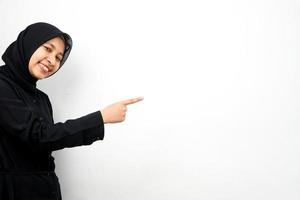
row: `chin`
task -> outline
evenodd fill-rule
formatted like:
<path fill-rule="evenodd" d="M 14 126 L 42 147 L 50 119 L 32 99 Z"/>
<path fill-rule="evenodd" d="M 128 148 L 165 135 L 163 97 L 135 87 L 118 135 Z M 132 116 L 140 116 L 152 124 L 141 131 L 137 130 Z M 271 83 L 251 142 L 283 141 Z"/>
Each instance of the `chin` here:
<path fill-rule="evenodd" d="M 35 74 L 34 72 L 33 77 L 39 80 L 46 78 L 47 76 L 38 72 L 36 73 Z"/>
<path fill-rule="evenodd" d="M 38 79 L 40 80 L 44 79 L 48 77 L 48 75 L 43 75 L 45 76 L 39 76 Z"/>
<path fill-rule="evenodd" d="M 36 72 L 35 70 L 34 77 L 39 80 L 47 78 L 49 75 L 49 74 L 44 73 L 39 70 L 37 70 Z"/>

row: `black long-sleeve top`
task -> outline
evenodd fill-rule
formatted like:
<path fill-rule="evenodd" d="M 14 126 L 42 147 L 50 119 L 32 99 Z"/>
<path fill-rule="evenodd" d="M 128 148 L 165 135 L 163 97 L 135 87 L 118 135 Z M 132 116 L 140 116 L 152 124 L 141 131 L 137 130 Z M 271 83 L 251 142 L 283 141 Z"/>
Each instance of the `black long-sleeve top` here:
<path fill-rule="evenodd" d="M 98 140 L 102 140 L 104 136 L 104 125 L 101 113 L 102 112 L 98 111 L 76 119 L 68 120 L 63 123 L 54 123 L 51 104 L 47 95 L 41 91 L 37 89 L 33 92 L 28 92 L 15 82 L 3 73 L 0 73 L 0 199 L 6 200 L 25 199 L 27 194 L 29 199 L 37 199 L 49 195 L 54 195 L 50 199 L 60 199 L 59 183 L 54 172 L 55 166 L 53 157 L 50 152 L 68 147 L 73 147 L 83 145 L 88 145 Z M 42 192 L 41 196 L 38 191 Z"/>

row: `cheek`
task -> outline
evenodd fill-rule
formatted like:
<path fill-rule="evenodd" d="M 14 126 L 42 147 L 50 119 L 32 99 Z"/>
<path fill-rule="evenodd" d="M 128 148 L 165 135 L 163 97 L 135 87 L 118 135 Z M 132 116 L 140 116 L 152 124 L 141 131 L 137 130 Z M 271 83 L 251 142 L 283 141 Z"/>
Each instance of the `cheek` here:
<path fill-rule="evenodd" d="M 29 61 L 29 66 L 32 65 L 33 65 L 37 64 L 40 59 L 41 56 L 37 50 L 36 52 L 34 52 Z"/>
<path fill-rule="evenodd" d="M 40 47 L 37 49 L 36 50 L 32 55 L 31 58 L 34 62 L 38 62 L 40 60 L 45 56 L 45 52 L 43 48 L 41 47 Z"/>
<path fill-rule="evenodd" d="M 30 58 L 28 66 L 29 67 L 29 71 L 32 72 L 33 71 L 36 64 L 36 59 L 34 55 Z"/>
<path fill-rule="evenodd" d="M 59 65 L 57 66 L 53 69 L 53 73 L 57 72 L 59 69 Z"/>

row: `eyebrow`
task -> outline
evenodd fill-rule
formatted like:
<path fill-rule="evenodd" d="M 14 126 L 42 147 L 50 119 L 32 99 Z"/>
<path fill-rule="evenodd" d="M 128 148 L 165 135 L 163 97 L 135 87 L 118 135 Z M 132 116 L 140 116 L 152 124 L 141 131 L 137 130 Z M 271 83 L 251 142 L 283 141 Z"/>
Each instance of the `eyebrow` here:
<path fill-rule="evenodd" d="M 53 43 L 48 42 L 47 44 L 48 44 L 54 49 L 56 49 L 55 45 L 51 44 Z M 60 52 L 59 54 L 62 56 L 63 56 L 63 53 Z"/>

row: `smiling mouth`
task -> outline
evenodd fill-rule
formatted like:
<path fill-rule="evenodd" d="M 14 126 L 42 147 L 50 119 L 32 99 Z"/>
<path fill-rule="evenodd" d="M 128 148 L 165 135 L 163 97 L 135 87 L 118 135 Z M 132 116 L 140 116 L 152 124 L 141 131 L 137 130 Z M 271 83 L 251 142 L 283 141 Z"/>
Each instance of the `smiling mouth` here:
<path fill-rule="evenodd" d="M 48 73 L 50 71 L 48 67 L 41 63 L 39 63 L 39 67 L 45 72 Z"/>

